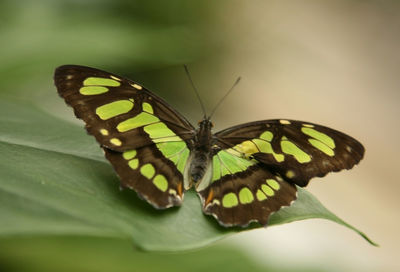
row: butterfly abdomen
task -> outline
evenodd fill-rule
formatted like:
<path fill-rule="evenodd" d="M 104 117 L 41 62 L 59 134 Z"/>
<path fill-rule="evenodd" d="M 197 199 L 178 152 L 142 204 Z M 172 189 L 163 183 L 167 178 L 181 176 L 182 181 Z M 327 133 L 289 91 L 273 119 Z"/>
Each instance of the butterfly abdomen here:
<path fill-rule="evenodd" d="M 193 158 L 192 162 L 190 166 L 190 175 L 193 181 L 196 182 L 202 179 L 205 173 L 210 161 L 212 156 L 211 152 L 212 140 L 212 135 L 211 133 L 212 123 L 206 118 L 199 123 L 199 128 L 197 131 L 196 136 L 193 153 Z"/>
<path fill-rule="evenodd" d="M 206 169 L 210 159 L 210 153 L 205 152 L 201 150 L 195 150 L 193 154 L 194 157 L 190 166 L 190 174 L 193 181 L 196 182 L 200 180 L 204 175 L 206 171 Z"/>

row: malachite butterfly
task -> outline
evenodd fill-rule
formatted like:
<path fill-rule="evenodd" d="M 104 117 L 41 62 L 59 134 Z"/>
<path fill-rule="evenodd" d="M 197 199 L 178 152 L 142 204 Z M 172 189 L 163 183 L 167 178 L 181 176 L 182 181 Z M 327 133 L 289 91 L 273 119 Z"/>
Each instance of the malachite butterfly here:
<path fill-rule="evenodd" d="M 267 120 L 247 123 L 229 128 L 213 134 L 210 118 L 205 116 L 196 129 L 181 115 L 159 97 L 134 81 L 100 70 L 83 66 L 65 65 L 56 69 L 54 78 L 59 94 L 74 110 L 76 116 L 85 121 L 87 131 L 96 138 L 115 170 L 121 181 L 121 186 L 135 190 L 139 196 L 158 209 L 163 209 L 181 205 L 185 191 L 194 187 L 200 197 L 204 213 L 214 216 L 222 226 L 248 226 L 252 221 L 266 226 L 270 214 L 292 203 L 296 198 L 297 186 L 305 187 L 311 178 L 324 176 L 330 172 L 351 168 L 363 158 L 364 148 L 357 140 L 336 130 L 307 122 L 288 120 Z"/>

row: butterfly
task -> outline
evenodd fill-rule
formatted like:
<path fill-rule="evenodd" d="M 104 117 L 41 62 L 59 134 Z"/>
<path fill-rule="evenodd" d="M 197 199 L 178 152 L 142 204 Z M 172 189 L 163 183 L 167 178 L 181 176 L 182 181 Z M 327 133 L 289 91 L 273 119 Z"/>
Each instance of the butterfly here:
<path fill-rule="evenodd" d="M 238 125 L 213 134 L 211 118 L 205 115 L 196 128 L 162 99 L 136 82 L 117 75 L 93 68 L 74 65 L 64 65 L 55 70 L 54 80 L 59 94 L 73 109 L 76 116 L 85 122 L 88 133 L 95 137 L 120 179 L 122 187 L 133 189 L 143 199 L 159 210 L 181 205 L 185 191 L 194 187 L 200 197 L 204 213 L 215 217 L 221 225 L 247 227 L 252 221 L 266 226 L 270 214 L 285 206 L 289 206 L 297 198 L 297 186 L 305 187 L 311 178 L 324 176 L 328 173 L 351 168 L 363 158 L 364 150 L 362 144 L 350 136 L 327 127 L 307 122 L 282 119 L 257 121 Z"/>

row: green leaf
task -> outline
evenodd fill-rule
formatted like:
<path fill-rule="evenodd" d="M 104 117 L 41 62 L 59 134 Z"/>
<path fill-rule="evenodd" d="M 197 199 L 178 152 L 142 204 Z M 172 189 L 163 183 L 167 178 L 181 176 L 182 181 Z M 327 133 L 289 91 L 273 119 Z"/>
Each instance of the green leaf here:
<path fill-rule="evenodd" d="M 243 229 L 235 228 L 222 228 L 213 218 L 203 215 L 199 200 L 193 191 L 187 192 L 182 207 L 162 211 L 156 210 L 137 197 L 136 193 L 130 190 L 119 191 L 119 182 L 111 167 L 102 156 L 100 149 L 93 138 L 86 135 L 83 128 L 54 117 L 32 104 L 16 100 L 8 101 L 3 99 L 0 103 L 0 229 L 0 236 L 41 234 L 84 235 L 111 237 L 130 237 L 136 246 L 146 250 L 173 251 L 197 248 L 211 243 Z M 270 226 L 310 218 L 324 218 L 346 226 L 354 230 L 374 245 L 364 234 L 346 223 L 324 208 L 318 200 L 305 190 L 299 188 L 298 200 L 290 207 L 285 207 L 271 217 Z"/>
<path fill-rule="evenodd" d="M 71 272 L 87 271 L 106 272 L 159 271 L 168 272 L 187 271 L 196 272 L 227 271 L 231 272 L 240 271 L 265 272 L 272 271 L 276 272 L 303 271 L 311 272 L 326 271 L 326 268 L 311 267 L 297 264 L 295 268 L 290 268 L 291 265 L 277 265 L 275 260 L 271 260 L 276 267 L 272 265 L 258 264 L 255 260 L 231 245 L 208 247 L 204 249 L 176 254 L 151 253 L 132 250 L 131 244 L 125 240 L 106 238 L 80 237 L 15 237 L 7 239 L 3 239 L 0 244 L 0 267 L 2 271 L 13 272 L 55 271 L 60 272 L 66 271 Z"/>

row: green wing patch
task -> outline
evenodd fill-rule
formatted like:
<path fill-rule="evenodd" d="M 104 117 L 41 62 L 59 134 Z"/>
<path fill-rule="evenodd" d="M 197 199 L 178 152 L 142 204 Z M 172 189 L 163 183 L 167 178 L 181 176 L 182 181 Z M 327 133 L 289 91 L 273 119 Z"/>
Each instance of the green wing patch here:
<path fill-rule="evenodd" d="M 233 149 L 228 149 L 224 150 L 219 150 L 212 158 L 212 175 L 211 179 L 207 180 L 201 180 L 203 181 L 197 185 L 196 190 L 198 191 L 202 190 L 216 181 L 227 175 L 231 175 L 242 172 L 246 170 L 251 166 L 257 163 L 256 161 L 245 158 L 240 157 L 239 153 Z"/>
<path fill-rule="evenodd" d="M 173 162 L 179 172 L 183 175 L 185 171 L 185 167 L 188 165 L 187 163 L 190 151 L 185 142 L 181 141 L 179 142 L 165 142 L 159 143 L 156 145 L 158 149 L 163 155 L 166 158 Z"/>
<path fill-rule="evenodd" d="M 311 178 L 324 176 L 328 173 L 334 171 L 339 171 L 343 169 L 350 169 L 362 159 L 364 154 L 364 148 L 357 140 L 343 133 L 323 126 L 299 121 L 287 120 L 265 120 L 241 125 L 224 130 L 216 134 L 220 146 L 224 148 L 230 148 L 238 152 L 242 157 L 254 159 L 268 167 L 272 172 L 277 173 L 289 181 L 301 186 L 306 186 Z"/>

